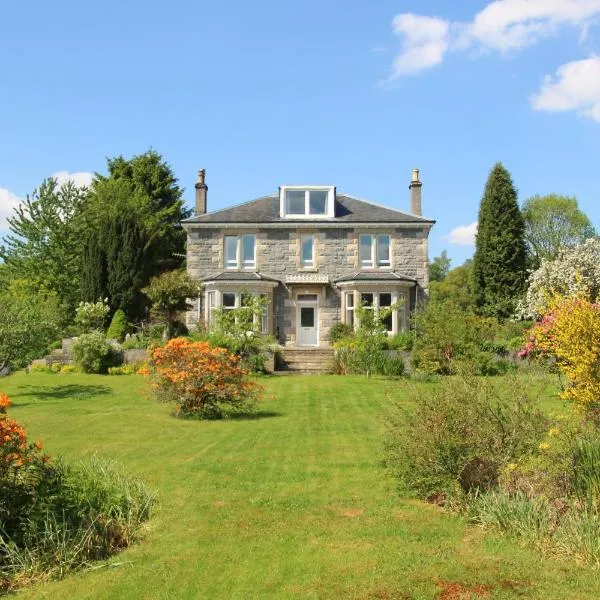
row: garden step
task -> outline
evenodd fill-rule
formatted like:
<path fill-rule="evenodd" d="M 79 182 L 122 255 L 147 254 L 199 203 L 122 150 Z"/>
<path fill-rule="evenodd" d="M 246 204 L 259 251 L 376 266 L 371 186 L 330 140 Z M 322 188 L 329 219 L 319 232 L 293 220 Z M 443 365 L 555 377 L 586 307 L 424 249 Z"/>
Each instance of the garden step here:
<path fill-rule="evenodd" d="M 291 373 L 327 373 L 331 371 L 334 353 L 333 349 L 327 348 L 285 348 L 281 353 L 277 365 L 277 371 Z"/>

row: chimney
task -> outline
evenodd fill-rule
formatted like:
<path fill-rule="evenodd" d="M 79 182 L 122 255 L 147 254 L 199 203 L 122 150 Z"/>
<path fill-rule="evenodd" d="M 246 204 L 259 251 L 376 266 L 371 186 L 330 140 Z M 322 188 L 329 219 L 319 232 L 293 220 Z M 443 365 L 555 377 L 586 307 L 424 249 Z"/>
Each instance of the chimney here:
<path fill-rule="evenodd" d="M 418 216 L 422 216 L 421 199 L 421 192 L 422 184 L 419 178 L 419 169 L 414 168 L 412 174 L 412 180 L 409 186 L 410 194 L 410 209 L 411 213 Z"/>
<path fill-rule="evenodd" d="M 205 169 L 198 170 L 198 176 L 197 181 L 195 185 L 196 194 L 195 199 L 195 215 L 201 215 L 206 214 L 207 210 L 207 191 L 208 189 L 205 183 Z"/>

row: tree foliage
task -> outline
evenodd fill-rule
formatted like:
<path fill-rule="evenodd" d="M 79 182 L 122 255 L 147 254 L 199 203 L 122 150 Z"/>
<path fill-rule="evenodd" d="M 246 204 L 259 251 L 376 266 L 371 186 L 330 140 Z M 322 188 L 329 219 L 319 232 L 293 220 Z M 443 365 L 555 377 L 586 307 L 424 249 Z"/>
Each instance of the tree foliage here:
<path fill-rule="evenodd" d="M 520 316 L 527 318 L 537 318 L 546 314 L 549 301 L 556 295 L 564 297 L 573 297 L 581 293 L 585 293 L 586 297 L 595 302 L 600 296 L 600 239 L 592 238 L 587 240 L 582 244 L 573 248 L 564 248 L 555 260 L 542 259 L 540 267 L 531 274 L 528 281 L 528 288 L 523 302 L 520 303 L 518 312 Z"/>
<path fill-rule="evenodd" d="M 512 314 L 518 299 L 524 291 L 527 274 L 527 253 L 524 238 L 524 224 L 522 215 L 517 202 L 517 193 L 509 173 L 500 162 L 491 170 L 480 205 L 478 231 L 473 266 L 474 294 L 476 311 L 482 315 L 506 318 Z"/>
<path fill-rule="evenodd" d="M 140 318 L 144 315 L 145 299 L 141 291 L 148 279 L 148 272 L 152 269 L 144 253 L 146 235 L 141 225 L 134 216 L 127 214 L 121 214 L 114 217 L 107 225 L 107 236 L 105 240 L 106 255 L 106 267 L 108 291 L 112 310 L 122 309 L 128 315 L 134 318 Z"/>
<path fill-rule="evenodd" d="M 147 305 L 141 290 L 156 275 L 167 269 L 179 268 L 184 262 L 185 234 L 178 223 L 189 214 L 183 207 L 182 192 L 170 167 L 157 152 L 150 151 L 129 159 L 120 156 L 108 160 L 108 176 L 96 174 L 92 185 L 89 209 L 86 214 L 87 231 L 83 259 L 81 289 L 84 299 L 89 301 L 108 296 L 112 310 L 123 309 L 130 319 L 139 320 L 145 316 Z"/>
<path fill-rule="evenodd" d="M 152 279 L 147 287 L 145 287 L 142 291 L 150 300 L 152 304 L 152 309 L 160 318 L 164 319 L 165 325 L 165 337 L 169 338 L 173 329 L 173 325 L 177 317 L 177 313 L 189 309 L 188 298 L 193 298 L 197 297 L 199 291 L 198 286 L 184 271 L 167 271 Z"/>
<path fill-rule="evenodd" d="M 80 259 L 82 244 L 81 216 L 87 204 L 88 194 L 87 188 L 79 188 L 71 180 L 59 186 L 55 179 L 50 178 L 43 181 L 38 189 L 19 206 L 15 210 L 14 216 L 8 218 L 10 232 L 5 239 L 5 245 L 0 248 L 0 256 L 5 262 L 7 271 L 14 278 L 25 278 L 32 282 L 35 286 L 55 293 L 60 303 L 68 309 L 64 313 L 69 314 L 75 307 L 79 299 Z"/>
<path fill-rule="evenodd" d="M 469 259 L 462 265 L 451 270 L 445 278 L 441 281 L 433 281 L 430 285 L 430 298 L 431 302 L 440 303 L 448 303 L 465 312 L 473 312 L 474 308 L 473 282 L 472 271 L 472 260 Z"/>
<path fill-rule="evenodd" d="M 441 282 L 446 278 L 450 270 L 451 260 L 448 256 L 446 250 L 443 250 L 441 255 L 433 258 L 429 265 L 429 282 Z"/>
<path fill-rule="evenodd" d="M 97 174 L 92 184 L 92 222 L 102 222 L 107 215 L 129 214 L 135 216 L 146 235 L 144 254 L 147 264 L 151 266 L 149 277 L 166 270 L 182 266 L 186 239 L 185 232 L 178 224 L 190 214 L 184 207 L 182 195 L 183 191 L 177 184 L 177 180 L 171 168 L 156 151 L 151 150 L 143 154 L 127 159 L 121 156 L 108 159 L 108 176 Z"/>
<path fill-rule="evenodd" d="M 48 350 L 50 343 L 56 339 L 60 332 L 61 312 L 57 296 L 51 292 L 37 291 L 26 282 L 20 281 L 15 281 L 8 290 L 0 294 L 0 369 L 7 366 L 14 369 L 24 367 L 35 359 L 41 358 Z"/>
<path fill-rule="evenodd" d="M 579 209 L 576 198 L 554 194 L 543 196 L 536 195 L 525 201 L 522 211 L 525 224 L 525 239 L 535 267 L 539 266 L 542 260 L 555 260 L 563 248 L 569 248 L 579 245 L 589 238 L 594 237 L 596 233 L 587 215 Z"/>

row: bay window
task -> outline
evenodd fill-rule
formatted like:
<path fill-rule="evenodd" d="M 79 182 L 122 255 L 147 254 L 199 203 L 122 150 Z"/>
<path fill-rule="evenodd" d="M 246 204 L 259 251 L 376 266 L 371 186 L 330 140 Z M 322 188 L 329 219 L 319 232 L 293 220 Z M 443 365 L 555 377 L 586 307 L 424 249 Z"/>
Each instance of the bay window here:
<path fill-rule="evenodd" d="M 219 308 L 225 313 L 244 307 L 249 306 L 250 302 L 255 295 L 254 293 L 243 291 L 225 291 L 219 292 L 215 290 L 208 290 L 205 295 L 207 323 L 209 327 L 216 323 L 216 313 Z M 259 325 L 259 331 L 264 334 L 269 334 L 269 304 L 266 304 L 263 311 L 260 315 L 254 315 L 253 319 L 255 325 Z M 228 320 L 233 319 L 234 313 L 230 313 L 225 322 L 234 322 Z M 269 298 L 268 294 L 259 294 L 263 298 Z M 235 323 L 239 322 L 237 313 L 235 317 Z"/>
<path fill-rule="evenodd" d="M 384 309 L 391 307 L 392 303 L 392 297 L 391 293 L 379 293 L 379 310 Z M 382 323 L 385 327 L 388 332 L 393 332 L 393 324 L 392 311 L 389 311 L 389 313 L 382 321 Z"/>
<path fill-rule="evenodd" d="M 216 305 L 216 291 L 209 291 L 206 296 L 207 300 L 207 320 L 209 325 L 214 324 Z"/>

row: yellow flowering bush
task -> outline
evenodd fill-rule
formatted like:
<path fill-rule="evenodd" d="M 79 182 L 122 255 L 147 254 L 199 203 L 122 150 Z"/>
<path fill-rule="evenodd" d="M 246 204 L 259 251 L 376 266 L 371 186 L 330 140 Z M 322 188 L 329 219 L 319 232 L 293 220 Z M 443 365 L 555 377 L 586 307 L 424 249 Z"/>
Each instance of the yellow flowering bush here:
<path fill-rule="evenodd" d="M 568 385 L 562 394 L 563 398 L 572 401 L 577 408 L 597 408 L 600 403 L 600 305 L 590 302 L 582 293 L 573 298 L 554 297 L 551 301 L 547 315 L 531 329 L 531 340 L 538 350 L 555 357 L 560 370 L 568 379 Z"/>

